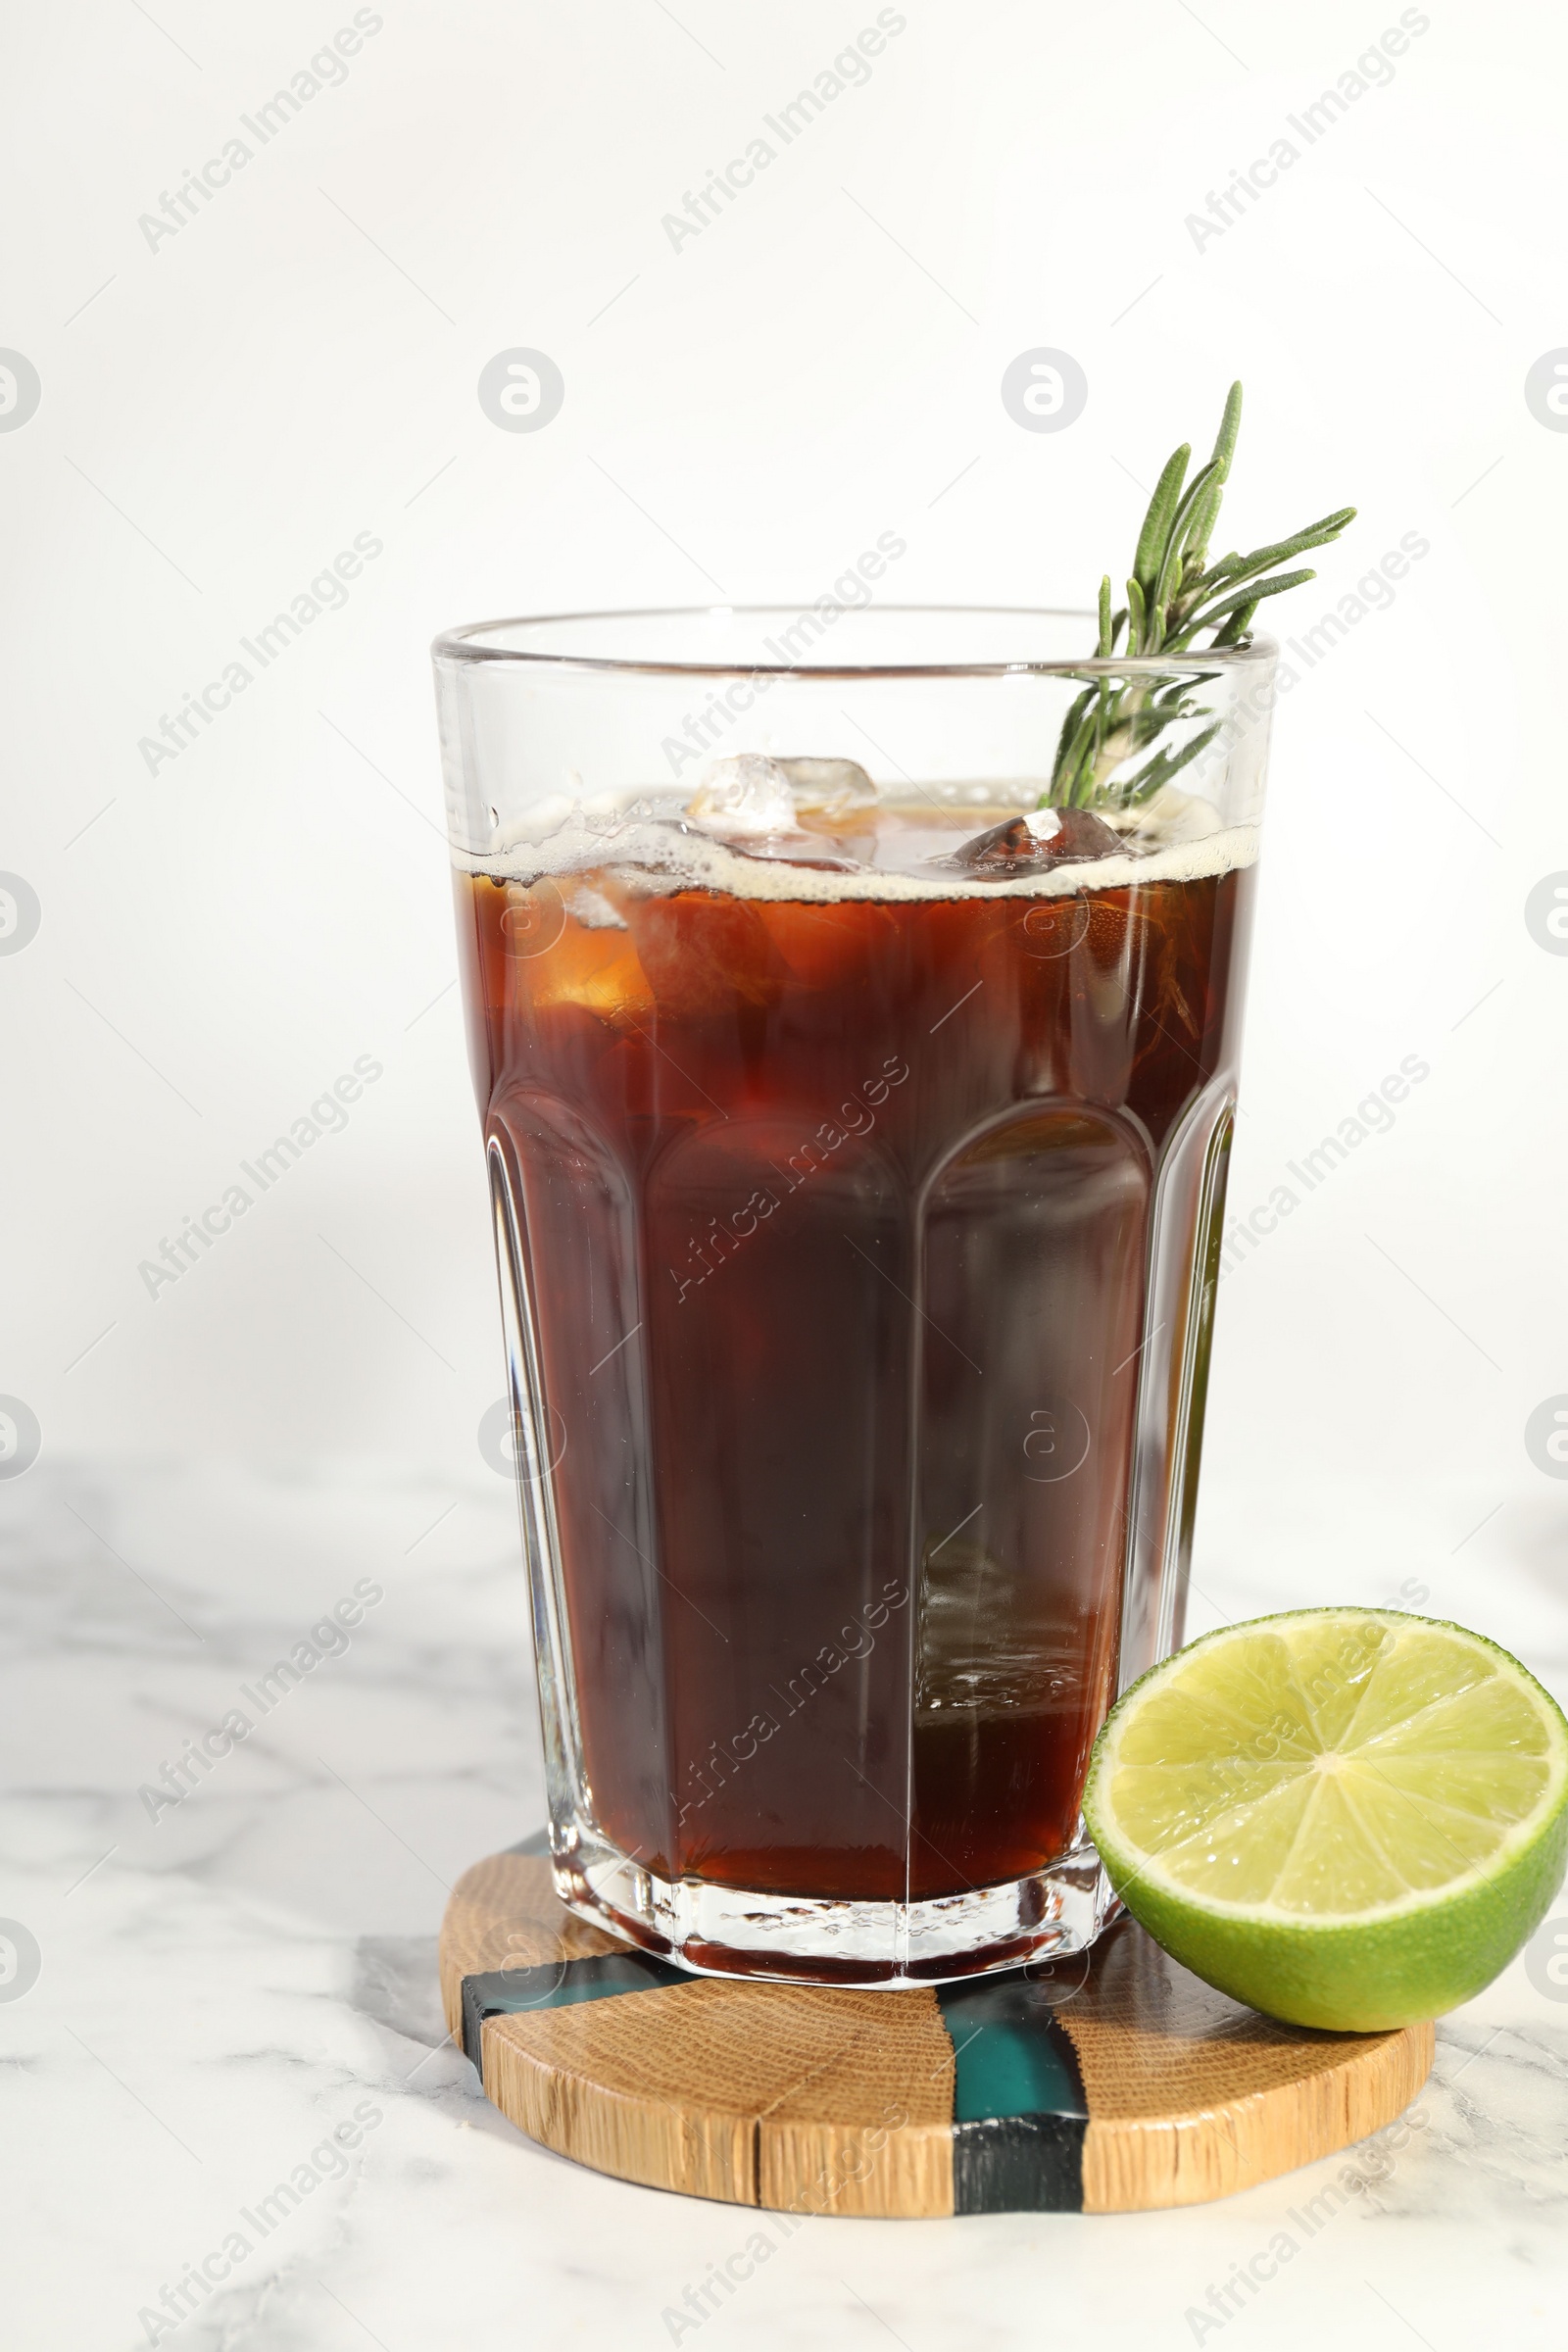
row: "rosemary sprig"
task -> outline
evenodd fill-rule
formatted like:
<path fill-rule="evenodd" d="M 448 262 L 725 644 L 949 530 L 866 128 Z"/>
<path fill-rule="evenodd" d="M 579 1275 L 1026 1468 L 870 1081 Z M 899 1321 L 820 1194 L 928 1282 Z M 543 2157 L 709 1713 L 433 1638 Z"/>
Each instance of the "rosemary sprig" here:
<path fill-rule="evenodd" d="M 1277 568 L 1338 537 L 1355 515 L 1354 508 L 1341 509 L 1298 532 L 1245 556 L 1232 552 L 1210 564 L 1208 554 L 1240 428 L 1243 390 L 1239 380 L 1230 389 L 1212 455 L 1188 480 L 1191 445 L 1177 448 L 1161 472 L 1141 528 L 1124 606 L 1113 611 L 1109 575 L 1100 584 L 1097 658 L 1105 662 L 1119 650 L 1140 659 L 1188 652 L 1207 630 L 1209 651 L 1245 647 L 1259 604 L 1317 576 L 1313 568 Z M 1178 747 L 1161 746 L 1148 762 L 1127 775 L 1116 772 L 1179 720 L 1200 720 L 1207 714 L 1180 680 L 1152 687 L 1142 680 L 1101 676 L 1088 684 L 1067 711 L 1043 806 L 1126 808 L 1147 802 L 1219 733 L 1220 719 L 1188 734 Z"/>

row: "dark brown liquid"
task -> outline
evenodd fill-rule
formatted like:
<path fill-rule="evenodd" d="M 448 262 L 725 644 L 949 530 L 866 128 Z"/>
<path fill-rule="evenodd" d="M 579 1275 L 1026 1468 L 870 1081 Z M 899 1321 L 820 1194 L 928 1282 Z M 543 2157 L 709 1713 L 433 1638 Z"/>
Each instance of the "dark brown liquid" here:
<path fill-rule="evenodd" d="M 520 1215 L 520 1253 L 549 1422 L 553 1502 L 589 1812 L 608 1838 L 657 1872 L 774 1893 L 887 1899 L 953 1893 L 1024 1875 L 1073 1843 L 1089 1748 L 1112 1694 L 1155 1185 L 1182 1114 L 1235 1062 L 1233 989 L 1250 871 L 1050 898 L 782 902 L 662 887 L 624 870 L 525 887 L 485 877 L 459 879 L 476 1062 L 488 1132 Z M 584 878 L 624 919 L 585 924 L 568 911 Z"/>

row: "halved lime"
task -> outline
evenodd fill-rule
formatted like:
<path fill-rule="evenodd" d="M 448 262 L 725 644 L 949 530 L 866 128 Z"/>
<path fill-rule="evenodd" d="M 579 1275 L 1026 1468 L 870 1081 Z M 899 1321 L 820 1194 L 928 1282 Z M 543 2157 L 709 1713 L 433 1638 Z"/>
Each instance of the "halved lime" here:
<path fill-rule="evenodd" d="M 1432 2018 L 1475 1994 L 1500 1971 L 1550 1907 L 1568 1856 L 1568 1723 L 1552 1698 L 1507 1651 L 1453 1624 L 1387 1611 L 1345 1608 L 1298 1611 L 1232 1626 L 1201 1638 L 1145 1675 L 1117 1703 L 1096 1742 L 1084 1803 L 1089 1829 L 1124 1904 L 1169 1953 L 1209 1983 L 1275 2019 L 1333 2030 L 1379 2030 Z"/>

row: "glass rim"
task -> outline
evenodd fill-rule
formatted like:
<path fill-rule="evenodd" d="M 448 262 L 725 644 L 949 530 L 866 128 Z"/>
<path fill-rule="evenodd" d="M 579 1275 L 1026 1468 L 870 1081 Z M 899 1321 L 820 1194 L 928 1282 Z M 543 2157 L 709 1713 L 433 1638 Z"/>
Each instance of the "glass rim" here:
<path fill-rule="evenodd" d="M 894 679 L 1029 676 L 1084 678 L 1189 675 L 1195 670 L 1246 670 L 1270 665 L 1278 656 L 1278 641 L 1259 633 L 1240 647 L 1135 656 L 899 662 L 802 659 L 795 662 L 717 660 L 681 661 L 557 651 L 481 642 L 504 631 L 604 622 L 751 617 L 799 619 L 812 605 L 724 603 L 669 607 L 648 607 L 526 614 L 464 624 L 439 632 L 430 645 L 432 661 L 457 664 L 508 662 L 539 668 L 648 676 Z M 1082 621 L 1091 632 L 1098 629 L 1098 613 L 1091 609 L 873 603 L 839 608 L 839 618 L 867 612 L 882 617 L 907 615 Z"/>

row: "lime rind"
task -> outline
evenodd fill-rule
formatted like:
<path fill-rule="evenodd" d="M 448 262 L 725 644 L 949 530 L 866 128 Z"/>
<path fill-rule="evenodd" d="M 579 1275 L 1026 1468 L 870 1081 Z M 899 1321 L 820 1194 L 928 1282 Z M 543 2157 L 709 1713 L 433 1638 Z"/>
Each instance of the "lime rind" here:
<path fill-rule="evenodd" d="M 1506 1650 L 1464 1628 L 1392 1611 L 1323 1609 L 1292 1612 L 1208 1635 L 1147 1673 L 1118 1702 L 1097 1742 L 1085 1797 L 1085 1816 L 1118 1894 L 1159 1942 L 1204 1979 L 1275 2017 L 1339 2030 L 1373 2030 L 1434 2016 L 1474 1994 L 1506 1963 L 1549 1907 L 1568 1858 L 1568 1724 L 1547 1691 Z"/>

